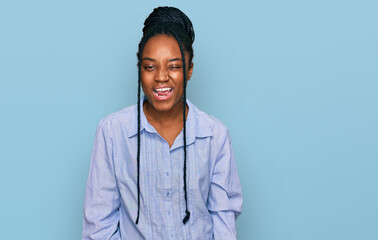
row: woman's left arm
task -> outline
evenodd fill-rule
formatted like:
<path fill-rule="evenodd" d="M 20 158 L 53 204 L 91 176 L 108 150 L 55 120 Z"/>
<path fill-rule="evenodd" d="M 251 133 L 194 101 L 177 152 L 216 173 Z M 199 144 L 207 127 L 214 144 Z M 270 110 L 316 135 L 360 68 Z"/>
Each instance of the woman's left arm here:
<path fill-rule="evenodd" d="M 213 223 L 213 233 L 214 231 L 213 239 L 218 240 L 223 240 L 221 239 L 229 240 L 236 239 L 236 233 L 235 220 L 240 214 L 243 201 L 240 182 L 230 138 L 227 128 L 221 123 L 214 137 L 214 145 L 212 146 L 215 151 L 213 157 L 212 175 L 207 207 L 211 215 Z"/>

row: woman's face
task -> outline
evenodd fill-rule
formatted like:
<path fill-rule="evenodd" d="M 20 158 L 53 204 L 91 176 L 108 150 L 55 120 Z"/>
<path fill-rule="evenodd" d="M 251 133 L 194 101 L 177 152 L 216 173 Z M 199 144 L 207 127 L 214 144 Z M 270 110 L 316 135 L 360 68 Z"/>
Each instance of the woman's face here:
<path fill-rule="evenodd" d="M 183 86 L 183 66 L 182 57 L 179 46 L 175 38 L 164 35 L 158 35 L 149 39 L 145 45 L 142 56 L 141 67 L 141 81 L 143 90 L 149 102 L 156 111 L 163 112 L 172 110 L 176 108 L 182 108 L 182 104 Z M 187 67 L 187 81 L 191 78 L 193 67 L 192 62 L 189 67 Z M 187 66 L 188 64 L 189 58 L 188 54 L 185 54 L 185 60 Z"/>

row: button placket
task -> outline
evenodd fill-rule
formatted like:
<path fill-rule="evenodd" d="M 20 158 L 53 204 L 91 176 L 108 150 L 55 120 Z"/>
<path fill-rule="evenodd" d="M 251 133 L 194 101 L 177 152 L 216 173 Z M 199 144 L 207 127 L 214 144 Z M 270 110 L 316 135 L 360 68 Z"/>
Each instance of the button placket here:
<path fill-rule="evenodd" d="M 166 216 L 166 223 L 168 232 L 167 234 L 169 238 L 174 239 L 175 239 L 174 226 L 173 210 L 172 195 L 172 169 L 171 154 L 168 143 L 164 143 L 162 154 L 163 160 L 162 158 L 164 168 L 162 173 L 163 175 L 163 186 L 164 190 L 163 193 L 164 205 L 164 209 Z"/>

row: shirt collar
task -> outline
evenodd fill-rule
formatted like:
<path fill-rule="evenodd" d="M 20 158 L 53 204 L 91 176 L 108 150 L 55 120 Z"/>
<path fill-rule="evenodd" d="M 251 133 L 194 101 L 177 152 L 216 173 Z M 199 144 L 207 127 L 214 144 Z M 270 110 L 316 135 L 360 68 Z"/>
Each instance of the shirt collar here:
<path fill-rule="evenodd" d="M 198 108 L 187 99 L 186 101 L 189 109 L 186 123 L 187 137 L 187 145 L 188 145 L 194 142 L 196 137 L 201 138 L 212 136 L 213 134 L 209 125 L 206 121 L 200 121 L 198 115 L 199 111 Z M 141 102 L 139 108 L 140 108 L 141 118 L 141 134 L 144 131 L 157 134 L 157 132 L 152 125 L 148 122 L 143 110 L 143 102 L 147 100 L 145 96 Z M 135 117 L 126 126 L 127 132 L 127 136 L 130 138 L 137 134 L 137 108 L 135 108 Z M 179 146 L 183 146 L 182 131 L 181 132 L 172 146 L 172 149 Z"/>

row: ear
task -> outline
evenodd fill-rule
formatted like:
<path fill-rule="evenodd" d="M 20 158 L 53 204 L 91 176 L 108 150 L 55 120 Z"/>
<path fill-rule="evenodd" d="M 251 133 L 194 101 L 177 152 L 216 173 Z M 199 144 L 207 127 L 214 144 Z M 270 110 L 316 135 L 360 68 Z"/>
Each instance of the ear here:
<path fill-rule="evenodd" d="M 193 62 L 192 62 L 189 67 L 187 75 L 187 80 L 188 82 L 191 78 L 193 71 Z"/>

